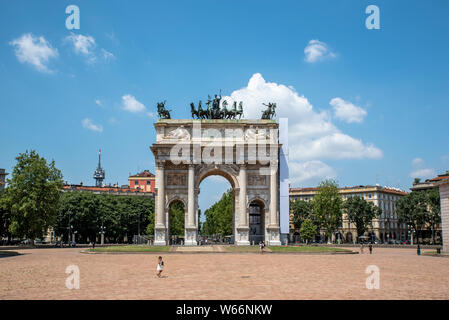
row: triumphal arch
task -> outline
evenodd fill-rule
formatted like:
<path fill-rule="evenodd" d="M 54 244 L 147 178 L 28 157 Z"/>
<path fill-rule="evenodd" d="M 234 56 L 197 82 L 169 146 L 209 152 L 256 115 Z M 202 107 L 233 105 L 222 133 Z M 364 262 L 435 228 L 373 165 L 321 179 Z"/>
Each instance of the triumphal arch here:
<path fill-rule="evenodd" d="M 211 175 L 218 175 L 227 179 L 232 186 L 234 199 L 233 229 L 234 243 L 238 245 L 249 245 L 250 242 L 264 240 L 270 245 L 280 245 L 279 200 L 279 162 L 278 154 L 280 146 L 278 139 L 278 123 L 271 119 L 250 120 L 242 119 L 161 119 L 154 123 L 156 131 L 156 142 L 150 147 L 155 157 L 156 171 L 155 222 L 155 245 L 169 245 L 170 224 L 169 217 L 170 205 L 175 201 L 182 201 L 185 209 L 185 245 L 196 245 L 198 238 L 198 196 L 202 180 Z"/>

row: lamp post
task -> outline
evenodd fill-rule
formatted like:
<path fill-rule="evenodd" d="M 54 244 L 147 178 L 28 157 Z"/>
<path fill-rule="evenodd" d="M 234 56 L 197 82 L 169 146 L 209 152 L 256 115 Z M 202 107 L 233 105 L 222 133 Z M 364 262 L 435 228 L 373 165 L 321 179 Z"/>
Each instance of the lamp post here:
<path fill-rule="evenodd" d="M 68 232 L 68 237 L 67 241 L 68 243 L 70 242 L 71 234 L 71 227 L 72 229 L 71 222 L 71 211 L 68 211 L 69 218 L 68 221 L 68 228 L 67 226 Z"/>
<path fill-rule="evenodd" d="M 104 213 L 102 213 L 102 218 L 101 233 L 100 231 L 101 235 L 101 245 L 105 244 L 104 243 L 104 228 L 105 230 L 104 225 Z"/>

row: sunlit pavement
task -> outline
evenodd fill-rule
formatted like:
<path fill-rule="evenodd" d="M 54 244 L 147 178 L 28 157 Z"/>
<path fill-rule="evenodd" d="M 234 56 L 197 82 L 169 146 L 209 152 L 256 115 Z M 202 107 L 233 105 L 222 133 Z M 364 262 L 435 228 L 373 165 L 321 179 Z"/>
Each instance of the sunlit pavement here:
<path fill-rule="evenodd" d="M 81 254 L 79 247 L 65 249 L 50 249 L 20 250 L 21 256 L 0 258 L 0 299 L 449 299 L 449 258 L 445 258 L 417 255 L 416 250 L 410 249 L 376 248 L 371 256 L 366 247 L 365 254 L 347 255 L 249 254 L 204 253 L 160 254 Z M 80 272 L 80 288 L 71 290 L 66 288 L 66 268 L 70 265 L 78 265 Z M 364 272 L 369 265 L 376 265 L 380 271 L 380 289 L 366 289 L 366 280 L 369 275 Z M 164 278 L 156 277 L 157 256 L 163 255 L 165 263 Z"/>

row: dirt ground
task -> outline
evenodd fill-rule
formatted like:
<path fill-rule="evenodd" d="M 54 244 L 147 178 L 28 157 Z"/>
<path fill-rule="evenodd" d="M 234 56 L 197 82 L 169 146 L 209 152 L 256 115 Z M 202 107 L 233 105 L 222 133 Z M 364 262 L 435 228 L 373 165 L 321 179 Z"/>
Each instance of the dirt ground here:
<path fill-rule="evenodd" d="M 78 248 L 50 249 L 18 250 L 24 255 L 0 258 L 0 299 L 227 299 L 445 299 L 449 299 L 449 258 L 417 256 L 414 249 L 375 248 L 373 255 L 366 254 L 332 255 L 269 254 L 193 253 L 162 254 L 165 262 L 164 277 L 159 279 L 156 275 L 157 257 L 161 254 L 85 254 Z M 80 269 L 80 288 L 71 290 L 66 287 L 66 267 L 74 264 Z M 379 268 L 380 289 L 370 289 L 366 288 L 366 268 L 372 264 Z"/>

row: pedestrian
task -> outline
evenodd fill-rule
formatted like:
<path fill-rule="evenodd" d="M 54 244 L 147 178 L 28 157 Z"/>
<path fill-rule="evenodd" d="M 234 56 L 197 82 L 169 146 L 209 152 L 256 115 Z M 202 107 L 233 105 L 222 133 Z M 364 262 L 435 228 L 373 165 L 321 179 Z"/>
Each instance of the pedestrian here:
<path fill-rule="evenodd" d="M 371 241 L 369 245 L 369 251 L 371 255 L 372 253 L 373 247 Z"/>
<path fill-rule="evenodd" d="M 360 248 L 360 253 L 363 254 L 364 252 L 363 253 L 364 247 L 364 245 L 362 241 Z"/>
<path fill-rule="evenodd" d="M 157 276 L 160 277 L 161 277 L 161 274 L 163 270 L 164 264 L 163 259 L 162 261 L 162 256 L 159 256 L 158 260 L 159 260 L 157 267 L 157 272 L 158 270 Z"/>
<path fill-rule="evenodd" d="M 94 241 L 92 245 L 92 248 L 95 249 L 96 242 Z"/>
<path fill-rule="evenodd" d="M 262 241 L 259 242 L 260 253 L 263 254 L 263 249 L 264 245 Z"/>

